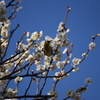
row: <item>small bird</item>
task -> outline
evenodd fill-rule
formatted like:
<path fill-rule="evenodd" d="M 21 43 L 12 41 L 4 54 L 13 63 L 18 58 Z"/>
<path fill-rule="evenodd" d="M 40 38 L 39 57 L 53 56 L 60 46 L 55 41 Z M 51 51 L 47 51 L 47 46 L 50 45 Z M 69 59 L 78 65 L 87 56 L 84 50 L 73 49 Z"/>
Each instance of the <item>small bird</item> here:
<path fill-rule="evenodd" d="M 50 47 L 50 42 L 52 41 L 45 41 L 44 46 L 44 53 L 46 56 L 50 56 L 53 55 L 53 51 L 51 45 Z"/>

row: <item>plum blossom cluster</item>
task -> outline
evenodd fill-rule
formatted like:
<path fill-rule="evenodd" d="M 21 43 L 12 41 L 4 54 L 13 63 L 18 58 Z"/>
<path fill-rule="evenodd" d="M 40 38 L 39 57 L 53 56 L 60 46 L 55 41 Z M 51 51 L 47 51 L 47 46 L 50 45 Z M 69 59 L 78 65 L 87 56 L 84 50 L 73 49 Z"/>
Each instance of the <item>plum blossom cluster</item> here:
<path fill-rule="evenodd" d="M 86 78 L 85 80 L 86 86 L 82 87 L 79 87 L 76 91 L 75 93 L 73 90 L 67 90 L 66 96 L 69 98 L 73 99 L 74 100 L 82 100 L 81 96 L 83 92 L 86 92 L 88 84 L 89 84 L 93 81 L 92 80 L 91 78 Z"/>
<path fill-rule="evenodd" d="M 1 49 L 0 54 L 3 55 L 4 54 L 8 44 L 8 40 L 9 34 L 8 35 L 10 25 L 10 21 L 8 19 L 7 21 L 2 24 L 4 25 L 1 25 L 1 34 L 0 34 L 2 38 L 0 38 L 0 45 L 1 43 L 0 47 Z"/>
<path fill-rule="evenodd" d="M 6 15 L 7 11 L 6 4 L 4 0 L 3 0 L 1 1 L 0 2 L 0 62 L 2 62 L 3 58 L 6 56 L 7 52 L 7 48 L 9 43 L 9 39 L 11 36 L 9 32 L 10 30 L 10 25 L 11 25 L 10 21 L 7 17 Z M 13 97 L 17 95 L 18 93 L 18 89 L 16 86 L 15 89 L 9 88 L 8 89 L 7 84 L 8 80 L 4 79 L 2 80 L 0 79 L 0 100 L 17 100 L 15 99 L 5 99 L 5 97 Z M 10 74 L 12 72 L 8 71 L 11 70 L 16 62 L 9 62 L 13 60 L 8 60 L 6 61 L 4 62 L 6 63 L 0 64 L 0 78 L 3 78 L 4 77 Z M 19 83 L 21 79 L 20 78 L 16 78 L 15 80 L 16 84 L 18 81 Z"/>
<path fill-rule="evenodd" d="M 89 45 L 89 49 L 91 50 L 95 49 L 96 45 L 94 42 L 91 42 Z"/>
<path fill-rule="evenodd" d="M 66 38 L 68 31 L 64 32 L 66 31 L 62 32 L 59 32 L 54 39 L 48 36 L 46 36 L 44 41 L 42 41 L 39 43 L 40 40 L 43 34 L 43 31 L 39 31 L 41 32 L 33 32 L 30 37 L 26 39 L 27 43 L 28 44 L 25 44 L 21 42 L 20 41 L 17 45 L 17 50 L 21 52 L 22 51 L 24 51 L 24 53 L 20 55 L 22 55 L 20 58 L 19 56 L 16 56 L 16 58 L 19 57 L 19 59 L 17 60 L 16 61 L 20 62 L 19 61 L 21 62 L 19 63 L 23 62 L 23 60 L 27 62 L 33 63 L 33 62 L 35 63 L 37 67 L 36 68 L 37 71 L 42 71 L 49 68 L 51 70 L 57 69 L 56 68 L 56 66 L 61 69 L 64 67 L 64 63 L 66 62 L 62 61 L 64 62 L 60 62 L 60 61 L 62 57 L 62 53 L 61 48 L 63 47 L 67 47 L 71 44 L 70 43 L 69 39 L 66 39 Z M 46 40 L 47 41 L 51 41 L 50 44 L 51 48 L 52 46 L 53 54 L 55 55 L 51 56 L 46 56 L 44 53 L 44 44 Z M 31 53 L 30 51 L 31 49 L 33 50 L 34 48 L 34 52 Z M 44 63 L 40 61 L 43 59 L 44 61 Z M 55 62 L 56 63 L 51 63 L 51 61 Z M 28 34 L 29 34 L 29 32 L 25 32 Z M 61 21 L 60 25 L 62 23 Z M 18 63 L 17 67 L 19 65 Z"/>
<path fill-rule="evenodd" d="M 63 69 L 62 71 L 58 72 L 55 73 L 55 76 L 59 76 L 54 78 L 55 82 L 57 80 L 65 79 L 63 78 L 70 76 L 69 72 L 67 75 Z"/>
<path fill-rule="evenodd" d="M 16 96 L 18 94 L 18 88 L 17 87 L 15 89 L 12 89 L 12 88 L 7 88 L 7 89 L 4 88 L 6 87 L 6 83 L 7 81 L 6 80 L 0 80 L 0 100 L 6 100 L 6 99 L 4 99 L 4 97 L 13 97 Z M 15 80 L 16 83 L 20 82 L 22 80 L 22 78 L 18 77 Z M 0 72 L 0 78 L 1 78 L 7 74 L 4 74 L 3 72 Z M 10 100 L 13 100 L 13 99 L 10 99 Z M 0 66 L 1 67 L 1 66 Z M 7 99 L 8 100 L 8 99 Z M 15 99 L 16 100 L 16 99 Z"/>
<path fill-rule="evenodd" d="M 18 94 L 18 89 L 16 88 L 16 89 L 9 88 L 6 90 L 6 93 L 4 94 L 5 95 L 5 98 L 7 96 L 7 97 L 13 97 L 16 96 Z M 0 100 L 6 100 L 6 99 L 4 99 L 4 96 L 1 95 L 0 93 Z M 3 89 L 0 89 L 1 94 L 3 92 Z M 13 100 L 13 99 L 10 99 L 10 100 Z M 8 99 L 7 100 L 8 100 Z M 16 99 L 15 100 L 16 100 Z"/>
<path fill-rule="evenodd" d="M 1 1 L 0 4 L 0 37 L 3 37 L 1 38 L 0 39 L 0 55 L 3 55 L 6 48 L 8 44 L 8 40 L 7 39 L 9 35 L 8 34 L 9 29 L 10 25 L 10 22 L 6 16 L 6 12 L 7 12 L 5 5 L 5 1 Z"/>
<path fill-rule="evenodd" d="M 7 21 L 7 17 L 6 16 L 7 10 L 5 6 L 5 1 L 3 0 L 0 2 L 0 22 L 4 22 Z"/>
<path fill-rule="evenodd" d="M 96 45 L 93 40 L 89 45 L 87 52 L 86 52 L 82 54 L 82 58 L 79 58 L 75 57 L 71 60 L 72 56 L 72 53 L 73 43 L 70 43 L 70 39 L 68 39 L 68 32 L 70 32 L 70 29 L 66 28 L 64 22 L 60 22 L 58 26 L 57 32 L 58 32 L 55 37 L 56 38 L 53 38 L 49 36 L 45 36 L 45 40 L 40 41 L 43 35 L 43 31 L 39 31 L 39 32 L 36 31 L 30 34 L 30 32 L 24 32 L 24 33 L 20 40 L 16 43 L 16 47 L 15 54 L 12 55 L 5 60 L 6 59 L 2 59 L 6 56 L 7 50 L 7 46 L 9 46 L 9 37 L 11 37 L 11 34 L 9 34 L 10 30 L 10 25 L 11 25 L 10 21 L 6 16 L 6 12 L 7 12 L 4 1 L 1 1 L 0 4 L 0 61 L 1 59 L 0 66 L 0 100 L 4 100 L 6 98 L 12 98 L 19 95 L 21 95 L 17 92 L 20 91 L 19 85 L 23 80 L 24 78 L 28 77 L 32 78 L 31 79 L 28 86 L 26 86 L 26 90 L 28 90 L 21 96 L 24 97 L 28 95 L 27 91 L 28 91 L 33 81 L 34 82 L 35 82 L 37 86 L 37 95 L 36 95 L 32 97 L 38 96 L 42 97 L 42 92 L 44 88 L 47 81 L 47 78 L 52 78 L 54 82 L 54 83 L 51 90 L 49 91 L 45 97 L 47 96 L 51 100 L 56 100 L 58 96 L 58 92 L 56 91 L 55 91 L 57 83 L 58 82 L 63 79 L 71 75 L 69 74 L 73 71 L 75 72 L 79 70 L 79 69 L 77 66 L 87 57 L 89 49 L 90 50 L 91 50 L 95 49 Z M 72 91 L 73 90 L 68 90 L 66 95 L 68 96 L 66 97 L 76 100 L 81 100 L 81 94 L 85 91 L 87 90 L 87 86 L 92 82 L 92 79 L 90 78 L 85 79 L 86 85 L 85 87 L 79 87 L 76 92 Z M 48 56 L 44 54 L 44 46 L 46 41 L 50 41 L 50 43 L 49 45 L 52 49 L 53 54 Z M 16 86 L 13 90 L 13 88 L 8 88 L 7 86 L 9 85 L 10 81 L 12 81 L 14 82 Z M 66 67 L 68 63 L 69 65 L 71 61 L 71 70 L 67 70 Z M 40 88 L 39 84 L 43 77 L 44 79 L 44 81 L 41 88 Z M 15 10 L 18 11 L 22 9 L 22 7 L 20 7 Z M 64 60 L 63 55 L 63 54 L 67 56 L 66 57 Z M 68 11 L 70 11 L 72 9 L 68 7 Z M 17 2 L 21 2 L 21 0 L 17 0 Z M 6 99 L 9 100 L 15 100 L 13 99 Z M 100 34 L 95 35 L 98 36 L 100 36 Z M 50 73 L 52 73 L 53 72 L 52 76 Z M 64 99 L 66 100 L 68 98 Z"/>
<path fill-rule="evenodd" d="M 10 26 L 10 20 L 8 20 L 8 18 L 6 16 L 7 10 L 5 6 L 5 1 L 1 1 L 0 4 L 0 61 L 1 59 L 5 54 L 6 56 L 6 53 L 5 52 L 8 45 L 8 40 L 9 34 L 8 33 L 10 29 L 9 30 Z M 9 73 L 8 70 L 11 69 L 12 64 L 10 63 L 6 63 L 8 64 L 3 65 L 5 64 L 1 65 L 0 66 L 0 78 L 4 77 L 5 76 Z M 0 94 L 1 92 L 0 97 L 0 99 L 3 100 L 4 100 L 4 98 L 1 94 L 5 94 L 2 92 L 6 91 L 6 94 L 4 95 L 11 95 L 9 93 L 9 89 L 5 90 L 5 88 L 7 80 L 0 80 Z"/>

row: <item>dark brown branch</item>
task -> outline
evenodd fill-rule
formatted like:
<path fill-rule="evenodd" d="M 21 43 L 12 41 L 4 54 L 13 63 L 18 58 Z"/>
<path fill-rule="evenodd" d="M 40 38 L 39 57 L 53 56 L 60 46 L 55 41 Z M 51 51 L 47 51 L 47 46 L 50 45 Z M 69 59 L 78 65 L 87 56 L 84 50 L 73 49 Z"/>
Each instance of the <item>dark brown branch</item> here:
<path fill-rule="evenodd" d="M 20 96 L 10 97 L 5 97 L 5 99 L 10 99 L 17 98 L 15 99 L 27 98 L 37 98 L 37 97 L 45 99 L 53 97 L 55 95 L 28 95 L 24 96 Z"/>
<path fill-rule="evenodd" d="M 17 56 L 17 55 L 23 53 L 21 52 L 25 52 L 26 51 L 23 51 L 19 52 L 12 56 L 8 58 L 3 61 L 0 62 L 0 65 L 5 64 L 7 63 L 4 63 L 12 59 Z M 10 63 L 9 61 L 8 63 Z"/>
<path fill-rule="evenodd" d="M 25 65 L 19 69 L 14 71 L 7 75 L 1 78 L 0 79 L 0 80 L 11 79 L 12 79 L 11 76 L 16 73 L 23 70 L 24 69 L 31 64 L 29 63 Z M 17 77 L 17 76 L 16 75 L 16 77 Z M 14 78 L 15 78 L 15 77 L 14 76 Z"/>
<path fill-rule="evenodd" d="M 63 75 L 59 76 L 37 76 L 40 74 L 44 72 L 45 72 L 45 71 L 33 74 L 23 75 L 19 75 L 19 77 L 28 77 L 33 76 L 39 78 L 47 78 L 45 77 L 50 78 L 59 78 L 65 76 L 73 70 L 73 68 L 70 69 L 70 70 Z M 0 79 L 1 80 L 9 79 L 13 79 L 17 77 L 17 75 L 10 77 L 8 77 L 19 71 L 23 69 L 29 65 L 29 62 L 28 64 L 23 67 L 22 67 L 19 69 L 8 75 L 1 78 Z"/>
<path fill-rule="evenodd" d="M 10 7 L 14 1 L 17 1 L 15 0 L 11 0 L 6 6 L 6 8 Z"/>

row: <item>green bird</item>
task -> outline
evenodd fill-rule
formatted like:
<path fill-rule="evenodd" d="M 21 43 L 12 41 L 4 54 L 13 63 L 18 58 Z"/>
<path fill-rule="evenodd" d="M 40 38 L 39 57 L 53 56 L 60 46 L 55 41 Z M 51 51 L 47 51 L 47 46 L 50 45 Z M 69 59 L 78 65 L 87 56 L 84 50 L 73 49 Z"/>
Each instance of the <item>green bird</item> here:
<path fill-rule="evenodd" d="M 50 42 L 52 41 L 45 41 L 44 46 L 44 53 L 46 56 L 50 56 L 53 55 L 53 51 L 51 45 L 50 47 Z"/>

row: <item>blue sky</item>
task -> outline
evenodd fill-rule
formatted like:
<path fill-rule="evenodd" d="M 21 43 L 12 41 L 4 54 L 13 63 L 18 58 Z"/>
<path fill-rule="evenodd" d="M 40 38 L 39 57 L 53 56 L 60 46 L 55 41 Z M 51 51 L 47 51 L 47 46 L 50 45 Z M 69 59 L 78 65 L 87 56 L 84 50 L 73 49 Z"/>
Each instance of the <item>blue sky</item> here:
<path fill-rule="evenodd" d="M 100 33 L 100 0 L 23 0 L 23 2 L 19 5 L 22 6 L 23 6 L 23 8 L 20 12 L 16 13 L 17 15 L 17 17 L 13 20 L 12 21 L 11 28 L 13 28 L 17 25 L 15 24 L 19 24 L 21 25 L 17 31 L 15 32 L 11 45 L 9 49 L 10 52 L 9 52 L 11 55 L 14 50 L 15 44 L 16 42 L 22 34 L 26 31 L 32 32 L 36 31 L 40 32 L 39 31 L 43 30 L 43 35 L 42 39 L 44 40 L 45 36 L 51 36 L 53 39 L 56 35 L 57 33 L 56 29 L 57 31 L 58 24 L 64 20 L 66 9 L 66 5 L 69 5 L 72 9 L 69 13 L 67 22 L 66 27 L 70 29 L 70 32 L 68 33 L 68 37 L 72 43 L 74 43 L 73 53 L 72 58 L 77 57 L 77 58 L 81 58 L 81 54 L 85 52 L 87 50 L 88 46 L 91 41 L 91 36 Z M 83 86 L 85 86 L 84 79 L 90 77 L 93 79 L 93 83 L 89 85 L 88 90 L 86 93 L 83 93 L 82 97 L 86 99 L 84 100 L 100 100 L 99 92 L 100 88 L 99 89 L 100 83 L 100 77 L 99 79 L 100 73 L 100 55 L 99 57 L 100 49 L 100 38 L 97 38 L 95 41 L 96 45 L 96 49 L 89 52 L 89 54 L 86 59 L 86 60 L 82 62 L 83 63 L 79 65 L 80 69 L 79 71 L 75 73 L 71 73 L 69 77 L 65 79 L 60 81 L 57 86 L 57 89 L 56 89 L 59 93 L 59 98 L 56 100 L 61 100 L 66 97 L 65 94 L 68 89 L 72 89 L 75 91 L 78 87 Z M 51 84 L 54 81 L 50 81 Z M 7 1 L 8 3 L 8 0 L 4 0 Z M 48 90 L 47 86 L 46 89 Z M 22 92 L 21 90 L 20 93 Z"/>

